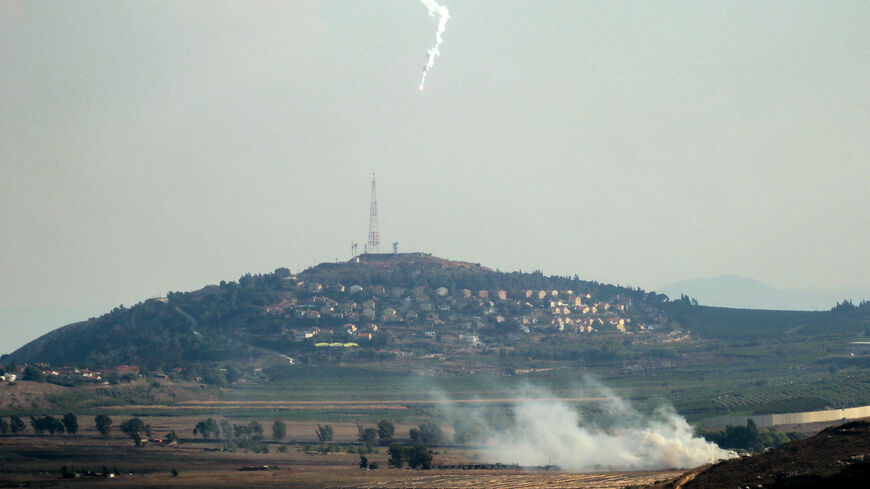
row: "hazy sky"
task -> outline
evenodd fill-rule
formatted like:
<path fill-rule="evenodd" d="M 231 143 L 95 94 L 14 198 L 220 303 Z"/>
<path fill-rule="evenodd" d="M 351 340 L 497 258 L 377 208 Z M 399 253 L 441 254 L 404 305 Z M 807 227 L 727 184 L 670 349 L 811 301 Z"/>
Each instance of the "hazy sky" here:
<path fill-rule="evenodd" d="M 351 242 L 365 243 L 371 173 L 377 174 L 382 240 L 399 242 L 400 251 L 422 251 L 508 270 L 533 270 L 654 289 L 685 278 L 735 274 L 787 288 L 870 288 L 870 2 L 470 1 L 444 0 L 451 13 L 441 51 L 422 93 L 416 88 L 437 24 L 419 1 L 249 2 L 27 2 L 0 0 L 0 334 L 0 354 L 66 322 L 151 297 L 288 266 L 295 271 L 319 262 L 349 259 Z"/>

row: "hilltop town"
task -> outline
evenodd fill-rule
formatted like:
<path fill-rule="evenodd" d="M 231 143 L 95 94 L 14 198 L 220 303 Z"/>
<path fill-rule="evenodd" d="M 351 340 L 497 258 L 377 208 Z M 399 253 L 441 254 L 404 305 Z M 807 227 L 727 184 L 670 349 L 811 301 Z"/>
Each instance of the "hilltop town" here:
<path fill-rule="evenodd" d="M 345 263 L 325 263 L 298 273 L 280 267 L 270 274 L 241 276 L 239 280 L 212 285 L 193 292 L 170 292 L 164 297 L 149 299 L 129 308 L 121 306 L 102 316 L 61 328 L 36 340 L 10 355 L 6 362 L 46 362 L 53 365 L 75 365 L 83 367 L 147 366 L 149 370 L 169 370 L 197 361 L 221 361 L 264 355 L 285 362 L 327 363 L 354 359 L 433 356 L 439 358 L 478 353 L 513 354 L 516 348 L 555 338 L 563 345 L 582 344 L 596 338 L 627 336 L 636 341 L 674 341 L 682 338 L 661 308 L 667 297 L 639 290 L 564 277 L 548 277 L 538 272 L 498 272 L 474 263 L 447 260 L 422 253 L 362 254 Z"/>
<path fill-rule="evenodd" d="M 264 314 L 273 316 L 288 324 L 280 329 L 280 335 L 295 343 L 310 340 L 316 348 L 337 347 L 356 347 L 373 341 L 380 346 L 394 345 L 390 352 L 400 354 L 413 354 L 415 349 L 450 353 L 459 349 L 509 346 L 536 336 L 557 334 L 569 337 L 598 334 L 648 334 L 661 327 L 666 319 L 644 303 L 637 304 L 630 295 L 620 294 L 605 296 L 587 286 L 580 290 L 548 288 L 544 289 L 519 287 L 488 289 L 473 289 L 450 284 L 418 285 L 411 287 L 390 284 L 390 280 L 362 283 L 341 281 L 342 277 L 315 271 L 298 276 L 279 270 L 284 290 L 280 300 L 263 306 Z M 375 266 L 411 257 L 425 260 L 424 254 L 409 254 L 402 257 L 381 258 L 377 255 L 364 255 L 353 260 L 350 265 Z M 459 266 L 446 261 L 445 269 Z M 410 351 L 401 351 L 399 346 L 406 346 Z M 382 338 L 389 334 L 390 342 Z"/>

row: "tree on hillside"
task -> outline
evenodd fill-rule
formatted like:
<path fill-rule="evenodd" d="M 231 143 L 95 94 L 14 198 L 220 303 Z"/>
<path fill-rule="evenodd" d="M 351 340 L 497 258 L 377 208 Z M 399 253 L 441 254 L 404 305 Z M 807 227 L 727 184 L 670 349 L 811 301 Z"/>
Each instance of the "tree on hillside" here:
<path fill-rule="evenodd" d="M 333 437 L 333 428 L 329 425 L 319 425 L 318 423 L 316 433 L 319 441 L 323 442 L 332 441 Z"/>
<path fill-rule="evenodd" d="M 427 470 L 431 468 L 433 458 L 431 452 L 424 446 L 419 445 L 412 448 L 411 449 L 408 456 L 408 466 L 414 469 L 418 469 Z"/>
<path fill-rule="evenodd" d="M 272 426 L 272 435 L 274 440 L 283 440 L 286 436 L 286 426 L 284 422 L 280 420 L 276 419 Z"/>
<path fill-rule="evenodd" d="M 198 434 L 202 435 L 204 439 L 205 438 L 217 437 L 220 433 L 220 429 L 216 421 L 212 418 L 207 418 L 209 419 L 199 421 L 196 425 L 193 431 L 194 437 Z"/>
<path fill-rule="evenodd" d="M 131 418 L 120 425 L 120 430 L 131 438 L 135 442 L 136 446 L 142 446 L 143 443 L 142 434 L 146 435 L 146 437 L 151 435 L 151 427 L 138 418 Z"/>
<path fill-rule="evenodd" d="M 103 436 L 107 436 L 110 432 L 113 423 L 110 417 L 102 414 L 95 417 L 95 423 L 97 431 Z"/>
<path fill-rule="evenodd" d="M 395 430 L 394 424 L 386 420 L 379 420 L 378 425 L 377 423 L 378 436 L 381 441 L 386 441 L 390 440 L 394 436 Z"/>
<path fill-rule="evenodd" d="M 389 465 L 396 468 L 401 468 L 406 462 L 411 468 L 427 470 L 431 468 L 432 462 L 432 455 L 428 448 L 422 445 L 412 446 L 414 447 L 395 445 L 391 445 L 387 451 L 387 453 L 390 457 L 388 461 Z"/>
<path fill-rule="evenodd" d="M 226 382 L 230 384 L 235 383 L 240 379 L 241 375 L 237 369 L 231 365 L 227 365 L 225 374 Z"/>
<path fill-rule="evenodd" d="M 371 444 L 375 442 L 377 438 L 378 434 L 378 430 L 370 427 L 364 428 L 360 425 L 358 425 L 358 440 L 363 443 L 367 444 Z"/>
<path fill-rule="evenodd" d="M 57 432 L 63 433 L 64 429 L 64 426 L 62 422 L 55 418 L 50 416 L 41 417 L 31 416 L 30 421 L 35 433 L 42 435 L 47 430 L 52 436 Z"/>
<path fill-rule="evenodd" d="M 216 368 L 208 368 L 203 371 L 202 377 L 202 383 L 223 387 L 227 385 L 227 381 L 225 373 Z"/>
<path fill-rule="evenodd" d="M 257 420 L 252 420 L 246 425 L 232 424 L 232 430 L 235 438 L 244 437 L 249 437 L 253 439 L 262 440 L 264 431 L 261 424 Z"/>
<path fill-rule="evenodd" d="M 65 429 L 65 426 L 62 421 L 54 417 L 50 416 L 46 416 L 43 418 L 45 423 L 47 431 L 52 435 L 56 433 L 64 433 Z"/>
<path fill-rule="evenodd" d="M 222 433 L 225 440 L 230 440 L 235 436 L 235 432 L 232 425 L 224 418 L 220 423 L 220 429 Z"/>
<path fill-rule="evenodd" d="M 78 423 L 76 415 L 70 413 L 63 415 L 62 422 L 68 434 L 76 434 L 78 430 Z"/>
<path fill-rule="evenodd" d="M 30 422 L 31 426 L 36 434 L 42 435 L 45 431 L 45 427 L 42 421 L 42 418 L 38 417 L 30 416 Z"/>
<path fill-rule="evenodd" d="M 388 465 L 395 468 L 402 468 L 407 458 L 406 453 L 407 447 L 402 446 L 398 445 L 392 445 L 388 448 L 387 453 L 390 457 L 388 460 Z"/>
<path fill-rule="evenodd" d="M 164 443 L 168 444 L 179 443 L 180 443 L 180 440 L 174 430 L 167 433 L 164 437 Z"/>
<path fill-rule="evenodd" d="M 38 382 L 45 382 L 46 378 L 41 370 L 33 366 L 29 366 L 25 368 L 23 375 L 23 379 L 26 380 Z"/>
<path fill-rule="evenodd" d="M 776 447 L 789 441 L 789 436 L 773 428 L 767 428 L 760 431 L 752 419 L 748 419 L 745 426 L 737 426 L 729 425 L 722 431 L 704 434 L 705 438 L 726 449 L 744 449 L 754 452 L 758 452 L 770 447 Z"/>
<path fill-rule="evenodd" d="M 262 426 L 257 420 L 251 420 L 248 426 L 248 429 L 251 436 L 256 439 L 262 439 L 264 431 Z"/>
<path fill-rule="evenodd" d="M 19 416 L 15 415 L 10 417 L 10 433 L 15 434 L 22 432 L 26 429 L 26 424 L 21 420 Z"/>
<path fill-rule="evenodd" d="M 438 425 L 432 422 L 418 424 L 418 428 L 413 428 L 409 431 L 409 435 L 412 441 L 426 445 L 436 445 L 442 443 L 445 438 L 444 433 Z"/>
<path fill-rule="evenodd" d="M 454 431 L 454 442 L 460 444 L 465 444 L 470 442 L 483 440 L 485 436 L 485 429 L 479 424 L 467 421 L 464 419 L 458 419 L 453 423 Z"/>

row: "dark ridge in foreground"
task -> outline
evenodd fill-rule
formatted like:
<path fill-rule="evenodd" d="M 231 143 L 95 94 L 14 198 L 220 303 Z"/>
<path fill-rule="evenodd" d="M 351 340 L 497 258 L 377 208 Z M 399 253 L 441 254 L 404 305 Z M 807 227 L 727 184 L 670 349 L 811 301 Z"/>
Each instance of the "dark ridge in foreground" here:
<path fill-rule="evenodd" d="M 813 437 L 788 443 L 778 448 L 752 456 L 724 461 L 711 466 L 706 466 L 687 473 L 676 480 L 647 487 L 658 489 L 685 489 L 754 488 L 838 488 L 867 487 L 867 482 L 870 478 L 870 421 L 866 418 L 826 429 Z"/>

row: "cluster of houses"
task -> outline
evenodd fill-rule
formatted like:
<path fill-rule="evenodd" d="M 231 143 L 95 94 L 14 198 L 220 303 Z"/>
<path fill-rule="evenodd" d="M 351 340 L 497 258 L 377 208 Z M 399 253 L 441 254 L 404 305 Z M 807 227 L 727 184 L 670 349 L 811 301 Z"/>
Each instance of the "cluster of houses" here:
<path fill-rule="evenodd" d="M 266 314 L 284 317 L 288 323 L 281 333 L 293 341 L 313 340 L 318 347 L 350 347 L 374 339 L 382 328 L 392 324 L 389 329 L 394 332 L 407 327 L 423 327 L 423 336 L 448 344 L 473 347 L 482 345 L 477 331 L 484 329 L 497 330 L 504 325 L 505 331 L 556 333 L 592 333 L 602 331 L 624 333 L 651 330 L 645 323 L 632 323 L 632 301 L 630 297 L 617 296 L 604 300 L 570 290 L 524 290 L 516 291 L 455 289 L 419 286 L 411 288 L 377 285 L 363 286 L 300 281 L 295 276 L 285 277 L 287 293 L 277 302 L 268 305 L 263 309 Z"/>
<path fill-rule="evenodd" d="M 356 340 L 364 340 L 371 341 L 379 329 L 378 325 L 373 323 L 360 327 L 352 323 L 345 323 L 336 328 L 331 328 L 315 326 L 311 327 L 303 328 L 282 329 L 282 335 L 290 337 L 294 341 L 302 341 L 310 338 L 317 339 L 340 336 L 344 338 L 352 338 Z M 343 346 L 358 346 L 352 342 L 344 342 Z M 321 342 L 316 342 L 318 346 L 323 346 Z"/>
<path fill-rule="evenodd" d="M 54 378 L 78 381 L 97 382 L 106 382 L 110 375 L 115 374 L 122 376 L 128 375 L 139 376 L 139 366 L 121 365 L 117 366 L 111 369 L 104 369 L 99 371 L 85 368 L 67 367 L 53 367 L 45 363 L 38 362 L 29 366 L 37 369 L 47 378 Z M 11 371 L 0 375 L 0 381 L 5 382 L 11 382 L 24 377 L 27 366 L 16 366 Z"/>

